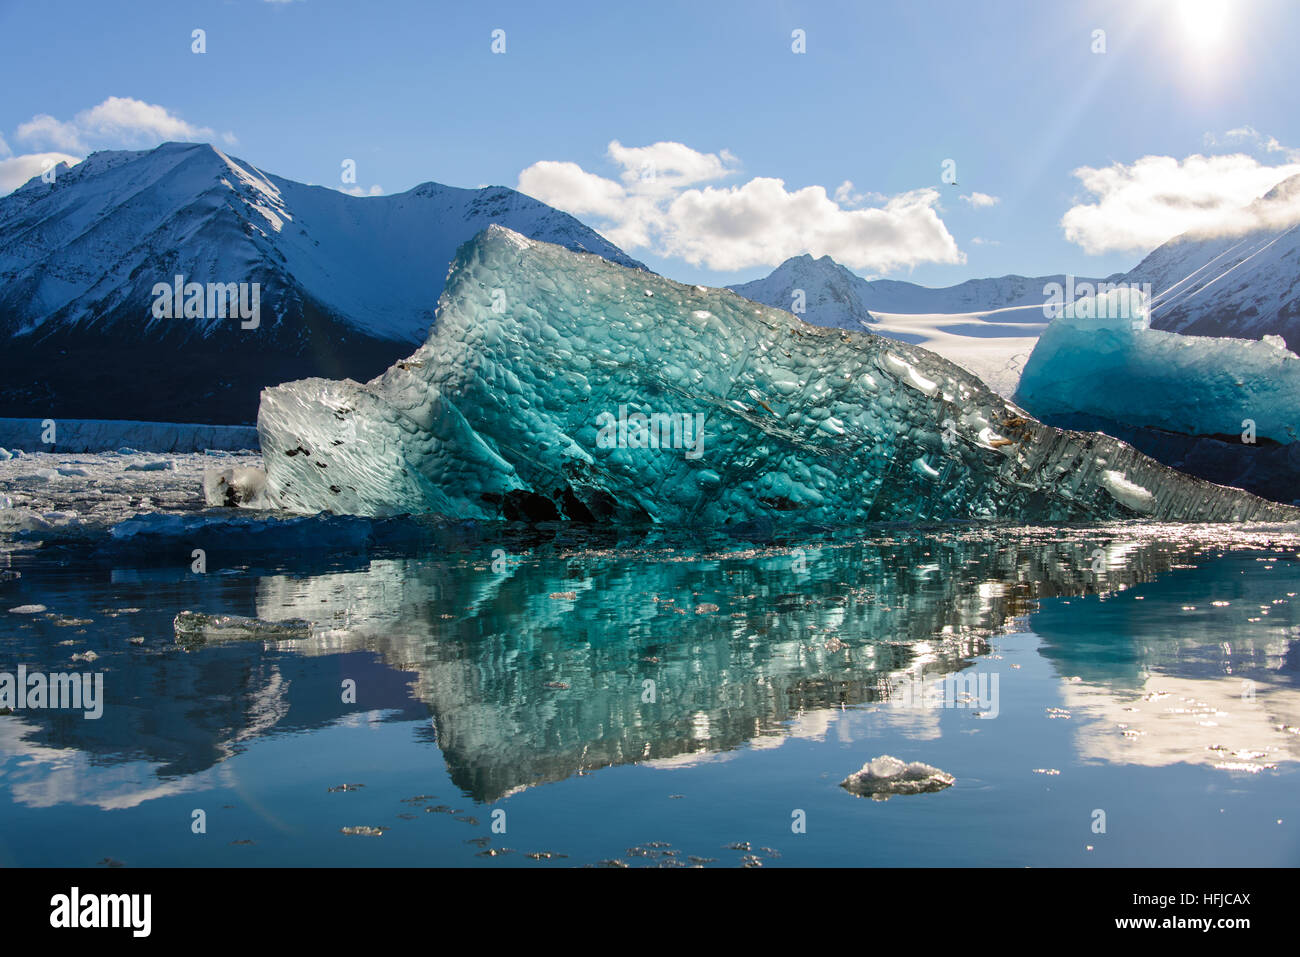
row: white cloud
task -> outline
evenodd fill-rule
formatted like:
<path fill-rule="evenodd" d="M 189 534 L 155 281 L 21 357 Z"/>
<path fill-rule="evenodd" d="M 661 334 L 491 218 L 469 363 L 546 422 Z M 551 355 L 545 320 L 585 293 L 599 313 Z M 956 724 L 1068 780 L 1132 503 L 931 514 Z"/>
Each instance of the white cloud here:
<path fill-rule="evenodd" d="M 999 246 L 1001 245 L 1000 241 L 977 236 L 971 239 L 971 243 L 975 245 L 986 246 Z"/>
<path fill-rule="evenodd" d="M 39 114 L 18 126 L 15 139 L 39 151 L 13 157 L 9 145 L 0 136 L 0 195 L 10 192 L 46 169 L 50 162 L 77 163 L 89 151 L 102 148 L 148 148 L 169 140 L 196 141 L 212 140 L 216 135 L 212 129 L 190 124 L 161 106 L 128 97 L 109 97 L 97 105 L 78 113 L 70 120 L 62 121 L 48 114 Z M 233 132 L 224 132 L 220 137 L 228 146 L 238 142 Z"/>
<path fill-rule="evenodd" d="M 1291 199 L 1263 204 L 1254 202 L 1287 177 L 1300 174 L 1300 162 L 1267 167 L 1254 158 L 1243 154 L 1204 156 L 1197 154 L 1181 160 L 1165 156 L 1145 156 L 1130 165 L 1117 163 L 1105 168 L 1081 167 L 1073 172 L 1095 201 L 1073 205 L 1060 220 L 1066 237 L 1092 255 L 1117 250 L 1148 250 L 1187 230 L 1208 235 L 1230 235 L 1265 226 L 1276 226 L 1300 220 L 1299 203 Z"/>
<path fill-rule="evenodd" d="M 22 185 L 35 176 L 40 175 L 52 165 L 64 162 L 73 165 L 81 161 L 78 157 L 58 152 L 48 152 L 22 155 L 10 158 L 0 159 L 0 195 L 8 194 Z"/>
<path fill-rule="evenodd" d="M 1217 147 L 1222 145 L 1245 146 L 1270 154 L 1280 154 L 1288 162 L 1300 162 L 1300 150 L 1284 146 L 1274 137 L 1263 134 L 1250 125 L 1246 125 L 1224 132 L 1221 138 L 1212 133 L 1205 133 L 1204 142 L 1209 147 Z"/>
<path fill-rule="evenodd" d="M 352 196 L 379 196 L 384 194 L 381 185 L 376 184 L 369 187 L 368 189 L 360 186 L 353 186 L 348 188 L 336 187 L 340 191 Z"/>
<path fill-rule="evenodd" d="M 158 105 L 127 97 L 109 97 L 99 104 L 76 114 L 71 120 L 61 121 L 48 114 L 39 114 L 17 127 L 16 138 L 24 143 L 83 154 L 97 147 L 147 147 L 168 140 L 205 141 L 213 139 L 216 135 L 212 129 L 191 124 Z M 234 136 L 228 133 L 224 135 L 228 143 Z"/>
<path fill-rule="evenodd" d="M 780 179 L 759 176 L 737 186 L 704 185 L 735 175 L 740 163 L 729 151 L 706 155 L 677 142 L 630 148 L 613 141 L 606 154 L 620 170 L 618 181 L 597 175 L 572 162 L 541 161 L 520 172 L 518 189 L 577 216 L 593 217 L 608 239 L 628 251 L 643 248 L 712 269 L 727 270 L 776 265 L 795 254 L 829 255 L 851 268 L 881 272 L 926 262 L 960 263 L 966 260 L 937 213 L 939 191 L 925 188 L 890 197 L 855 193 L 851 181 L 842 183 L 833 200 L 820 185 L 790 191 Z M 863 209 L 847 208 L 869 198 L 880 205 Z"/>
<path fill-rule="evenodd" d="M 816 257 L 826 254 L 850 268 L 884 272 L 925 262 L 964 263 L 964 257 L 934 208 L 940 193 L 929 187 L 894 196 L 881 208 L 845 210 L 832 200 L 820 185 L 789 192 L 780 178 L 756 178 L 741 186 L 687 191 L 672 202 L 663 239 L 665 254 L 678 256 L 693 264 L 726 271 L 781 263 L 787 258 L 807 252 Z"/>
<path fill-rule="evenodd" d="M 960 195 L 959 198 L 974 208 L 978 209 L 991 207 L 1000 202 L 1000 198 L 995 196 L 975 191 L 968 195 Z"/>
<path fill-rule="evenodd" d="M 703 154 L 677 142 L 660 142 L 646 147 L 624 147 L 616 140 L 608 145 L 607 154 L 616 165 L 623 167 L 621 179 L 633 189 L 643 192 L 659 192 L 723 178 L 735 172 L 738 162 L 732 154 L 725 150 L 718 154 Z"/>
<path fill-rule="evenodd" d="M 626 188 L 619 183 L 585 171 L 574 162 L 540 161 L 521 171 L 518 182 L 519 190 L 546 202 L 560 198 L 565 211 L 578 216 L 591 215 L 612 219 L 621 218 L 628 196 Z"/>
<path fill-rule="evenodd" d="M 876 192 L 857 192 L 852 181 L 846 179 L 836 189 L 833 195 L 836 202 L 840 205 L 847 208 L 855 207 L 867 203 L 883 203 L 889 198 L 884 195 Z"/>

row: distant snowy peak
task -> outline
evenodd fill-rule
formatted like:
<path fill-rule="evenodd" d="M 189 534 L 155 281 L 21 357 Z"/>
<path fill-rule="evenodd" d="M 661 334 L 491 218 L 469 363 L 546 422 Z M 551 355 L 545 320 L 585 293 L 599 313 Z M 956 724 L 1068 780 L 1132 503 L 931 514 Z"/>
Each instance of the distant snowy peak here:
<path fill-rule="evenodd" d="M 767 277 L 747 283 L 731 286 L 732 290 L 751 300 L 790 311 L 816 325 L 849 329 L 860 329 L 876 321 L 865 303 L 870 284 L 827 256 L 816 259 L 806 254 L 788 259 Z"/>
<path fill-rule="evenodd" d="M 1281 335 L 1293 351 L 1300 347 L 1300 175 L 1288 178 L 1242 210 L 1231 232 L 1218 236 L 1197 232 L 1184 233 L 1155 249 L 1124 278 L 1127 282 L 1150 283 L 1153 290 L 1152 327 L 1191 335 L 1259 339 L 1268 334 Z"/>
<path fill-rule="evenodd" d="M 36 178 L 0 201 L 0 332 L 49 334 L 62 326 L 119 328 L 129 334 L 158 335 L 158 322 L 169 322 L 167 333 L 175 336 L 180 318 L 160 320 L 151 314 L 154 287 L 179 275 L 198 283 L 260 283 L 263 315 L 288 339 L 300 334 L 294 323 L 307 304 L 342 324 L 379 339 L 417 343 L 428 331 L 455 248 L 491 223 L 499 221 L 524 234 L 606 257 L 625 266 L 645 268 L 573 217 L 508 188 L 459 189 L 429 182 L 392 196 L 358 197 L 277 177 L 208 144 L 167 143 L 147 152 L 97 152 L 78 165 L 58 169 L 53 185 Z M 206 336 L 217 330 L 216 316 L 189 317 L 188 334 Z"/>
<path fill-rule="evenodd" d="M 1065 275 L 1036 277 L 1010 276 L 970 280 L 951 287 L 931 288 L 900 280 L 865 280 L 827 256 L 815 259 L 808 254 L 786 260 L 767 277 L 729 287 L 745 297 L 792 312 L 798 290 L 802 290 L 807 311 L 800 317 L 816 325 L 855 329 L 879 323 L 878 314 L 937 315 L 969 315 L 1044 305 L 1048 297 L 1046 287 L 1052 283 L 1065 284 Z M 1098 281 L 1080 278 L 1075 282 Z"/>

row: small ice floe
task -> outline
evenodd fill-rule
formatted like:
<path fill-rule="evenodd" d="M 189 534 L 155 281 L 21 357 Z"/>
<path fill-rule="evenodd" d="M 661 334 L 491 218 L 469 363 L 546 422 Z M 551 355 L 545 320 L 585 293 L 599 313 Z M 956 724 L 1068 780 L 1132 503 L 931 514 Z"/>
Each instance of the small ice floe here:
<path fill-rule="evenodd" d="M 80 466 L 63 466 L 56 469 L 59 475 L 65 477 L 89 477 L 93 474 L 87 469 Z"/>
<path fill-rule="evenodd" d="M 340 828 L 342 834 L 349 835 L 374 836 L 381 836 L 383 832 L 390 828 L 382 826 L 352 826 Z"/>
<path fill-rule="evenodd" d="M 13 454 L 8 451 L 7 449 L 0 447 L 0 461 L 5 461 L 9 460 L 13 458 Z"/>
<path fill-rule="evenodd" d="M 133 462 L 124 466 L 124 470 L 131 471 L 176 471 L 176 461 L 169 459 L 153 459 L 140 462 Z"/>
<path fill-rule="evenodd" d="M 941 770 L 920 762 L 908 763 L 889 755 L 882 755 L 868 762 L 858 771 L 848 776 L 840 785 L 855 795 L 869 797 L 874 800 L 883 801 L 894 795 L 919 794 L 942 790 L 955 783 L 955 777 Z"/>
<path fill-rule="evenodd" d="M 29 615 L 42 613 L 46 611 L 47 607 L 41 604 L 30 604 L 13 607 L 9 609 L 9 612 L 15 614 L 25 614 Z"/>
<path fill-rule="evenodd" d="M 263 469 L 252 467 L 235 467 L 231 468 L 206 470 L 203 475 L 203 488 L 206 505 L 213 506 L 264 508 L 270 506 L 265 494 L 267 476 Z"/>
<path fill-rule="evenodd" d="M 175 642 L 187 647 L 195 647 L 210 641 L 236 640 L 277 641 L 307 639 L 311 634 L 311 623 L 303 619 L 291 619 L 271 621 L 248 617 L 228 615 L 211 615 L 190 611 L 182 611 L 174 619 Z"/>

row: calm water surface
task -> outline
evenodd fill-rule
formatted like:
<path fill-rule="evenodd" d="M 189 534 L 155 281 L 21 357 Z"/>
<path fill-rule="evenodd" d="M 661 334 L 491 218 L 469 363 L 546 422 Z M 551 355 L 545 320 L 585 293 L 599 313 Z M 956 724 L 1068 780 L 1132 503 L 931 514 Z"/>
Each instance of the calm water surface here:
<path fill-rule="evenodd" d="M 287 523 L 161 525 L 130 537 L 17 548 L 11 558 L 22 579 L 0 584 L 0 670 L 103 673 L 104 716 L 30 708 L 0 718 L 0 865 L 448 865 L 484 867 L 594 865 L 1300 865 L 1300 630 L 1300 540 L 1292 529 L 1117 525 L 1095 528 L 904 528 L 722 536 L 313 519 Z M 186 651 L 175 643 L 172 620 L 180 610 L 311 621 L 312 637 L 287 643 L 221 642 Z M 884 753 L 937 766 L 957 778 L 949 790 L 876 802 L 849 794 L 838 782 Z M 206 573 L 191 571 L 193 548 L 205 549 Z M 378 835 L 342 833 L 351 827 L 384 828 Z M 4 609 L 44 604 L 34 615 Z"/>

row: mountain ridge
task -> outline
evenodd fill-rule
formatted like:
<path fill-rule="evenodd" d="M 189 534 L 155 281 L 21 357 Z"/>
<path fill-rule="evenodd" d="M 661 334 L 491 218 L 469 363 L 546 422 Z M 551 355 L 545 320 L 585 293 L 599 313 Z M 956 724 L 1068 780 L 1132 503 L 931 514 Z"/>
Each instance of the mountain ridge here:
<path fill-rule="evenodd" d="M 48 417 L 183 418 L 196 422 L 251 423 L 262 386 L 311 374 L 368 378 L 421 342 L 433 322 L 450 261 L 459 245 L 495 221 L 574 250 L 597 253 L 630 268 L 647 269 L 572 216 L 506 187 L 462 189 L 429 181 L 390 196 L 358 197 L 276 176 L 207 144 L 165 143 L 149 151 L 98 151 L 79 164 L 58 167 L 52 185 L 36 177 L 0 200 L 0 333 L 10 340 L 0 366 L 0 415 Z M 213 314 L 159 318 L 153 311 L 155 288 L 178 277 L 201 284 L 256 283 L 261 293 L 257 327 L 242 329 L 239 319 Z M 184 389 L 176 364 L 190 367 L 192 384 Z"/>

